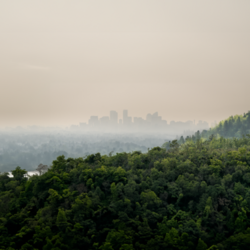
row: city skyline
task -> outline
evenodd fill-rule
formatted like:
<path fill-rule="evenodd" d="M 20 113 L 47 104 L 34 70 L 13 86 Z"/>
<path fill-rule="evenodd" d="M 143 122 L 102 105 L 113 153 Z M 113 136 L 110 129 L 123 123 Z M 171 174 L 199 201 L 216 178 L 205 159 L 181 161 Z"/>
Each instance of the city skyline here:
<path fill-rule="evenodd" d="M 176 121 L 171 121 L 163 120 L 161 115 L 159 116 L 158 112 L 148 113 L 144 119 L 141 117 L 136 116 L 136 117 L 129 116 L 128 109 L 122 111 L 122 119 L 119 119 L 118 112 L 114 110 L 111 110 L 109 116 L 105 116 L 99 117 L 95 115 L 90 116 L 88 123 L 84 122 L 80 122 L 79 125 L 71 125 L 70 128 L 73 129 L 80 129 L 83 131 L 101 131 L 132 132 L 168 132 L 174 134 L 186 134 L 186 135 L 194 133 L 196 131 L 208 130 L 211 126 L 205 121 L 200 120 L 196 123 L 194 119 L 193 121 L 189 120 L 184 122 Z M 214 125 L 217 124 L 215 120 Z"/>
<path fill-rule="evenodd" d="M 105 124 L 109 123 L 110 124 L 121 124 L 128 125 L 126 124 L 145 122 L 145 121 L 153 123 L 161 123 L 167 125 L 167 120 L 163 120 L 161 115 L 159 116 L 157 111 L 152 114 L 148 113 L 145 119 L 141 117 L 133 116 L 135 117 L 129 116 L 128 115 L 128 110 L 124 108 L 123 113 L 123 119 L 119 118 L 119 114 L 117 111 L 113 110 L 110 111 L 110 116 L 101 116 L 100 119 L 98 115 L 95 115 L 89 117 L 88 123 L 84 122 L 81 123 L 83 124 L 87 124 L 91 125 L 96 123 Z M 183 121 L 176 121 L 173 120 L 169 122 L 171 123 L 176 122 L 174 123 L 182 122 L 183 124 Z M 195 124 L 195 120 L 188 120 L 184 122 L 193 122 L 193 124 Z M 216 125 L 216 121 L 213 121 L 210 126 Z M 209 122 L 204 121 L 208 126 L 209 126 Z M 199 119 L 198 123 L 203 121 Z"/>
<path fill-rule="evenodd" d="M 52 5 L 51 1 L 24 1 L 0 1 L 0 32 L 1 44 L 0 51 L 1 81 L 0 106 L 1 127 L 12 126 L 27 126 L 35 124 L 43 126 L 68 126 L 79 121 L 87 122 L 90 115 L 107 116 L 106 110 L 114 109 L 121 111 L 126 108 L 130 111 L 130 115 L 140 117 L 148 112 L 153 113 L 156 109 L 166 120 L 205 120 L 210 122 L 223 120 L 230 116 L 247 112 L 249 106 L 250 78 L 249 69 L 250 17 L 249 13 L 250 1 L 230 1 L 226 0 L 216 1 L 166 1 L 162 0 L 156 1 L 116 1 L 112 0 L 100 1 L 58 1 Z"/>

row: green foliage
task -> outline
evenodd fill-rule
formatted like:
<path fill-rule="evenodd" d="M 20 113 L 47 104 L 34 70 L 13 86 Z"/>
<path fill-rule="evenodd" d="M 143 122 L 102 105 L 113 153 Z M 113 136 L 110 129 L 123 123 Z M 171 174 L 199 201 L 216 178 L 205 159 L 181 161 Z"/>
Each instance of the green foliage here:
<path fill-rule="evenodd" d="M 19 168 L 13 171 L 13 179 L 4 174 L 0 175 L 0 249 L 51 249 L 130 250 L 155 250 L 166 249 L 177 250 L 248 249 L 250 244 L 250 172 L 250 138 L 244 137 L 238 139 L 212 138 L 205 140 L 201 138 L 202 134 L 197 134 L 197 142 L 192 139 L 170 142 L 167 148 L 156 147 L 144 154 L 137 152 L 103 156 L 96 154 L 85 158 L 67 159 L 63 156 L 57 158 L 49 170 L 41 176 L 33 176 L 28 179 L 24 177 L 26 171 Z"/>
<path fill-rule="evenodd" d="M 240 138 L 244 135 L 250 134 L 250 111 L 247 113 L 243 115 L 245 116 L 240 115 L 232 116 L 225 120 L 220 122 L 220 123 L 208 131 L 204 131 L 202 134 L 202 137 L 212 140 L 213 140 L 213 135 L 217 135 L 222 136 L 225 138 Z M 233 140 L 231 143 L 233 144 Z"/>
<path fill-rule="evenodd" d="M 56 224 L 60 229 L 64 229 L 67 225 L 67 219 L 64 211 L 60 209 L 59 210 L 57 215 Z"/>
<path fill-rule="evenodd" d="M 217 246 L 213 245 L 211 247 L 206 250 L 219 250 L 219 248 Z"/>
<path fill-rule="evenodd" d="M 50 238 L 46 238 L 47 243 L 48 244 L 44 245 L 43 250 L 52 250 L 53 246 L 52 242 L 48 239 Z"/>
<path fill-rule="evenodd" d="M 199 238 L 196 248 L 196 250 L 207 250 L 207 245 L 204 241 Z"/>
<path fill-rule="evenodd" d="M 25 174 L 27 173 L 27 171 L 22 169 L 18 166 L 17 166 L 15 170 L 11 171 L 11 172 L 14 177 L 14 179 L 19 181 L 23 179 Z"/>

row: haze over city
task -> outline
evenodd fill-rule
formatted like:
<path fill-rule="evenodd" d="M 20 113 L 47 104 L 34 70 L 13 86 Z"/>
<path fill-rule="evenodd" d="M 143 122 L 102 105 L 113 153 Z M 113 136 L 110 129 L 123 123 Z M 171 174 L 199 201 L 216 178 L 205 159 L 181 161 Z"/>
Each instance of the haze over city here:
<path fill-rule="evenodd" d="M 0 6 L 0 71 L 0 82 L 1 86 L 0 103 L 1 127 L 38 125 L 47 126 L 68 126 L 82 122 L 87 122 L 90 116 L 95 115 L 100 117 L 108 115 L 110 110 L 116 110 L 122 119 L 122 110 L 127 109 L 132 117 L 145 117 L 149 113 L 159 112 L 163 120 L 172 121 L 204 120 L 210 123 L 224 119 L 231 115 L 244 113 L 249 102 L 248 94 L 250 90 L 249 58 L 250 28 L 249 1 L 214 0 L 208 1 L 141 1 L 116 1 L 112 0 L 100 1 L 38 1 L 25 0 L 21 1 L 1 1 Z"/>
<path fill-rule="evenodd" d="M 13 250 L 162 250 L 250 250 L 250 4 L 249 0 L 0 0 L 0 249 Z"/>

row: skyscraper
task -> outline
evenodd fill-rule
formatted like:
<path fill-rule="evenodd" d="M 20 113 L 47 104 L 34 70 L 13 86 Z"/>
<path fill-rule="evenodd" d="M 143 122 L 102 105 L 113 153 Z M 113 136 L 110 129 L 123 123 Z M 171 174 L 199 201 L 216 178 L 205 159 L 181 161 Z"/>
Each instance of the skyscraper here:
<path fill-rule="evenodd" d="M 108 116 L 103 116 L 105 117 L 101 117 L 99 120 L 99 123 L 104 126 L 108 126 L 110 122 L 110 120 Z"/>
<path fill-rule="evenodd" d="M 110 123 L 113 124 L 117 124 L 118 122 L 118 113 L 115 111 L 110 111 Z"/>
<path fill-rule="evenodd" d="M 89 120 L 89 123 L 88 124 L 92 126 L 94 126 L 98 125 L 98 116 L 91 116 Z"/>
<path fill-rule="evenodd" d="M 123 124 L 127 125 L 131 125 L 132 123 L 132 117 L 129 117 L 128 114 L 128 110 L 123 110 Z"/>
<path fill-rule="evenodd" d="M 123 110 L 123 124 L 127 124 L 128 122 L 128 110 Z"/>
<path fill-rule="evenodd" d="M 147 114 L 146 119 L 147 122 L 151 122 L 152 120 L 152 116 L 149 112 L 149 114 Z"/>

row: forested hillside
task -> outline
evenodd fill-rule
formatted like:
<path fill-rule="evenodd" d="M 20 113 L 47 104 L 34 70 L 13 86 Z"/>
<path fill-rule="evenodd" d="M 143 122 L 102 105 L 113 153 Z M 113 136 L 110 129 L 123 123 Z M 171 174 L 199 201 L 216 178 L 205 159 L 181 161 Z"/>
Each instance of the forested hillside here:
<path fill-rule="evenodd" d="M 238 115 L 232 116 L 225 120 L 220 122 L 218 125 L 211 129 L 202 133 L 203 138 L 209 138 L 209 136 L 213 135 L 217 135 L 222 136 L 227 138 L 232 137 L 239 138 L 243 137 L 241 136 L 250 133 L 250 110 L 249 112 L 244 114 L 245 115 Z"/>
<path fill-rule="evenodd" d="M 48 165 L 51 165 L 53 160 L 62 154 L 66 157 L 76 158 L 91 154 L 98 152 L 107 155 L 111 152 L 115 153 L 136 151 L 147 152 L 147 148 L 151 148 L 163 144 L 166 139 L 175 138 L 161 135 L 133 134 L 121 134 L 73 133 L 60 131 L 57 133 L 47 132 L 45 131 L 40 133 L 32 132 L 20 133 L 0 132 L 0 172 L 10 171 L 18 166 L 27 170 L 35 170 L 37 166 L 41 163 Z"/>
<path fill-rule="evenodd" d="M 97 154 L 89 155 L 86 159 L 80 158 L 74 159 L 61 156 L 54 161 L 49 171 L 40 176 L 34 176 L 29 179 L 23 177 L 26 171 L 18 167 L 12 171 L 14 178 L 9 178 L 7 174 L 0 174 L 0 249 L 75 249 L 128 250 L 135 249 L 154 250 L 167 249 L 194 250 L 219 249 L 223 250 L 238 249 L 249 249 L 250 241 L 250 143 L 249 136 L 241 139 L 235 139 L 234 144 L 230 147 L 227 140 L 222 138 L 209 140 L 205 142 L 189 140 L 180 146 L 177 141 L 172 141 L 167 148 L 156 147 L 143 154 L 139 152 L 127 153 L 119 153 L 113 156 L 109 156 Z"/>

